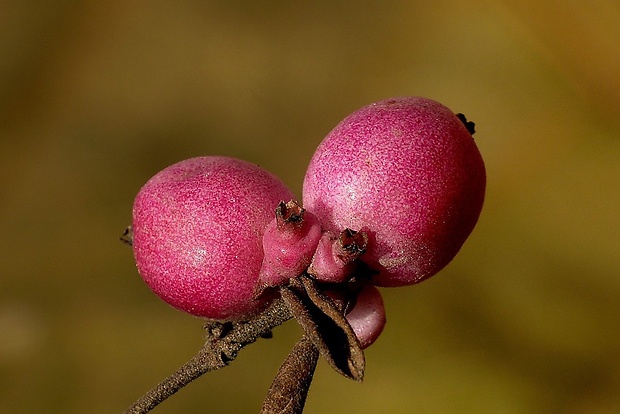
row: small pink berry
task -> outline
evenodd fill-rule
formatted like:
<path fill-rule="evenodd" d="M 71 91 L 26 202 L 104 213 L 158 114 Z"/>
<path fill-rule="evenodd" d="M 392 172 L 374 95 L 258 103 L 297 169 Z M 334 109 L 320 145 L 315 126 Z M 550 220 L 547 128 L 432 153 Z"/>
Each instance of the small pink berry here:
<path fill-rule="evenodd" d="M 267 297 L 253 298 L 263 258 L 262 236 L 265 228 L 272 219 L 276 207 L 280 201 L 293 199 L 293 194 L 276 176 L 253 164 L 233 158 L 212 156 L 188 159 L 168 167 L 157 174 L 144 185 L 136 197 L 133 208 L 133 247 L 138 271 L 149 287 L 168 304 L 193 315 L 221 320 L 233 320 L 249 317 L 263 308 L 268 301 Z"/>
<path fill-rule="evenodd" d="M 346 316 L 346 317 L 361 345 L 363 350 L 373 344 L 383 331 L 386 321 L 386 313 L 380 290 L 371 285 L 365 285 L 359 293 L 354 307 Z"/>
<path fill-rule="evenodd" d="M 486 183 L 484 163 L 472 137 L 473 125 L 439 103 L 425 98 L 405 97 L 386 100 L 369 105 L 351 114 L 332 130 L 318 147 L 307 170 L 303 187 L 303 206 L 320 218 L 323 229 L 337 234 L 345 228 L 356 230 L 366 229 L 369 238 L 368 251 L 359 258 L 377 273 L 372 279 L 374 284 L 385 286 L 399 286 L 417 283 L 435 274 L 450 262 L 459 250 L 475 226 L 482 207 Z"/>

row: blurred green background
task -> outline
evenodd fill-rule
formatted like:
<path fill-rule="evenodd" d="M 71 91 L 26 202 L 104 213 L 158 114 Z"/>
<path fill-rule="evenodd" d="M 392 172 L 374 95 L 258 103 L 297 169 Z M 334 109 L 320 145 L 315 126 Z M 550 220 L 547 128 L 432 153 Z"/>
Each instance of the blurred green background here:
<path fill-rule="evenodd" d="M 321 362 L 307 403 L 307 413 L 620 413 L 620 258 L 618 253 L 620 182 L 620 4 L 614 0 L 473 1 L 292 2 L 210 1 L 82 1 L 1 1 L 0 6 L 0 413 L 118 413 L 194 354 L 202 344 L 201 321 L 170 308 L 149 292 L 135 271 L 131 250 L 117 240 L 130 221 L 133 196 L 156 171 L 187 157 L 214 154 L 235 156 L 257 163 L 278 174 L 299 194 L 306 166 L 320 139 L 348 113 L 373 101 L 400 95 L 420 95 L 436 99 L 477 123 L 476 139 L 487 165 L 488 193 L 480 223 L 456 259 L 435 278 L 414 287 L 383 290 L 389 322 L 380 340 L 368 350 L 365 383 L 347 382 Z M 274 338 L 247 347 L 230 367 L 200 379 L 155 410 L 159 413 L 256 413 L 278 365 L 301 333 L 293 322 L 276 329 Z"/>

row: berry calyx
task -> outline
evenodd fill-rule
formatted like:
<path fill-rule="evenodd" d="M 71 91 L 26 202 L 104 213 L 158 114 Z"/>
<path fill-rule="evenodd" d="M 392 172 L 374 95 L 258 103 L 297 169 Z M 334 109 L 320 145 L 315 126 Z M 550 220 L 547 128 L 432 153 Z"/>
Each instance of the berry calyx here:
<path fill-rule="evenodd" d="M 276 216 L 267 226 L 264 232 L 263 239 L 264 258 L 259 277 L 259 289 L 281 285 L 285 283 L 291 278 L 301 275 L 308 267 L 321 237 L 321 228 L 318 220 L 313 214 L 306 211 L 294 200 L 287 203 L 281 202 L 276 209 Z"/>
<path fill-rule="evenodd" d="M 366 250 L 368 239 L 366 233 L 362 231 L 358 232 L 348 229 L 344 229 L 337 237 L 330 232 L 325 232 L 320 240 L 308 269 L 308 273 L 321 282 L 340 283 L 347 281 L 355 267 L 354 261 L 360 257 Z"/>

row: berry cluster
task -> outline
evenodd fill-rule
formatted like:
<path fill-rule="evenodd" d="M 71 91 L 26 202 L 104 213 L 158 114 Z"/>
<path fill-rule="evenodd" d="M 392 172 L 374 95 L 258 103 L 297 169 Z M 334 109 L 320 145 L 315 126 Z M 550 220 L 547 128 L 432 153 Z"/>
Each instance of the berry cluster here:
<path fill-rule="evenodd" d="M 261 314 L 273 302 L 283 299 L 309 336 L 315 335 L 302 322 L 308 312 L 301 315 L 295 302 L 307 303 L 302 308 L 318 309 L 346 331 L 354 333 L 353 341 L 360 350 L 372 344 L 380 334 L 385 324 L 385 310 L 378 287 L 394 287 L 415 284 L 437 273 L 452 260 L 475 226 L 483 204 L 486 180 L 483 161 L 472 137 L 474 124 L 435 101 L 415 96 L 384 100 L 362 108 L 347 117 L 329 133 L 316 150 L 305 175 L 301 205 L 281 180 L 258 166 L 233 158 L 212 156 L 189 159 L 168 167 L 151 178 L 138 193 L 133 207 L 132 244 L 139 273 L 150 288 L 167 303 L 190 314 L 221 322 L 249 321 Z M 354 363 L 346 368 L 334 367 L 345 375 L 361 380 Z M 321 324 L 323 319 L 310 316 L 313 326 Z"/>

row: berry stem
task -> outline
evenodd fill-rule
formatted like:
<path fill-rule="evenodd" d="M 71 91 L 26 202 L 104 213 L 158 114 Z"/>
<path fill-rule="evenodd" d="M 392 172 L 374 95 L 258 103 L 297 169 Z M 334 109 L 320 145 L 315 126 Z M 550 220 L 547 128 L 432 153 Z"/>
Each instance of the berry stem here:
<path fill-rule="evenodd" d="M 183 387 L 207 372 L 216 370 L 225 367 L 236 358 L 239 351 L 245 346 L 256 341 L 259 337 L 267 337 L 272 329 L 289 320 L 292 316 L 288 308 L 279 298 L 268 308 L 252 320 L 243 322 L 211 323 L 207 326 L 207 340 L 198 353 L 176 371 L 141 397 L 123 413 L 126 414 L 143 414 L 147 413 Z"/>

